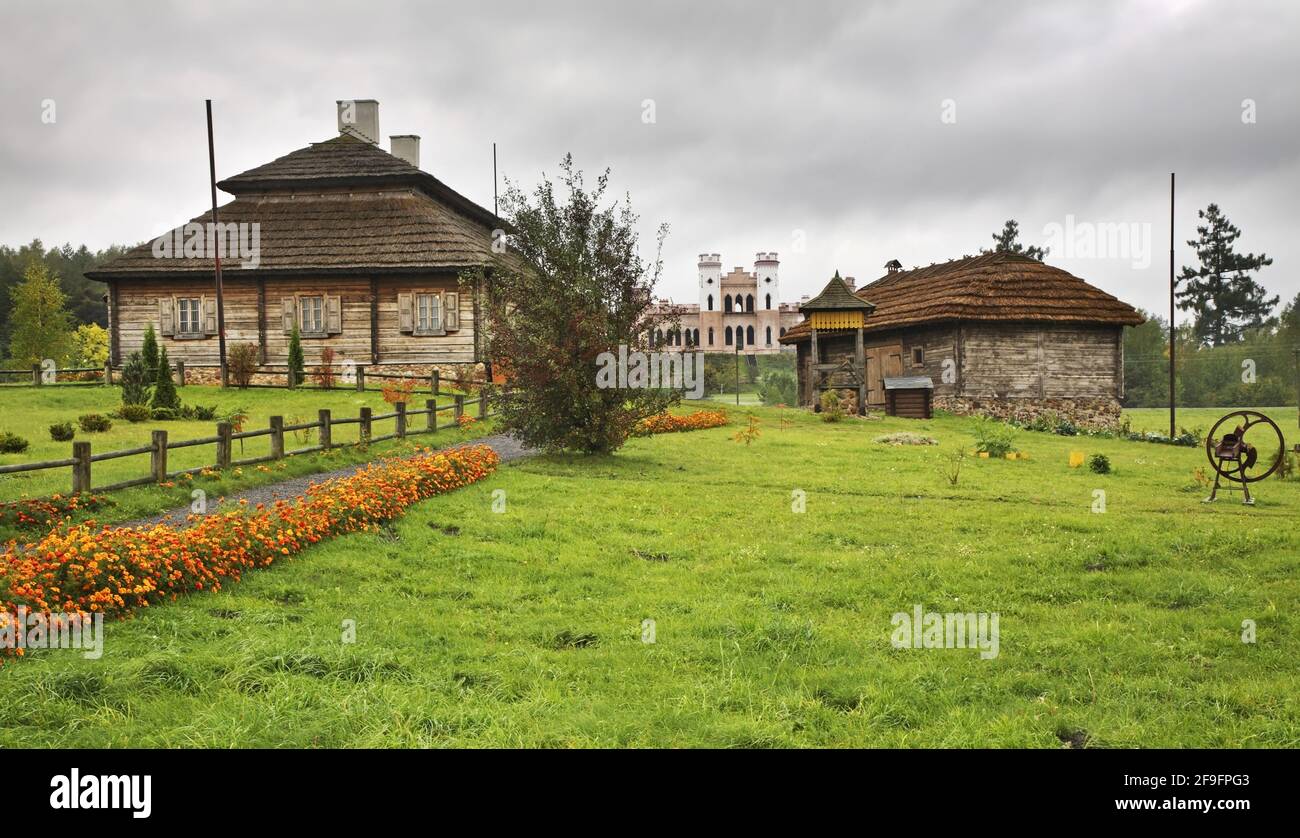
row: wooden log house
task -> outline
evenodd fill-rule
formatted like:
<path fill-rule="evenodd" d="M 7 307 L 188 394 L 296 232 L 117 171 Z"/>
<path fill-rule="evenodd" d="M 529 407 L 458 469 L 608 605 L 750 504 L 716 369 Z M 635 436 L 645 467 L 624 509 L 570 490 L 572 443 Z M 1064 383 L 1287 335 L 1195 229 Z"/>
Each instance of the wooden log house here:
<path fill-rule="evenodd" d="M 932 406 L 958 413 L 982 413 L 1024 420 L 1049 410 L 1086 426 L 1108 425 L 1118 418 L 1123 389 L 1123 328 L 1144 322 L 1138 310 L 1063 270 L 1016 253 L 989 253 L 906 271 L 894 260 L 883 277 L 854 291 L 836 275 L 819 296 L 800 306 L 807 319 L 781 337 L 781 343 L 798 347 L 799 404 L 815 407 L 825 389 L 849 389 L 863 394 L 858 403 L 865 409 L 886 409 L 888 401 L 885 379 L 928 377 L 933 385 Z"/>
<path fill-rule="evenodd" d="M 339 104 L 339 135 L 218 182 L 219 189 L 236 197 L 219 209 L 219 221 L 228 236 L 241 235 L 261 245 L 255 259 L 241 259 L 231 244 L 222 252 L 224 316 L 227 346 L 245 342 L 257 346 L 260 363 L 276 367 L 286 364 L 291 330 L 297 325 L 308 365 L 318 361 L 325 346 L 334 349 L 335 363 L 428 367 L 484 362 L 480 323 L 483 281 L 464 287 L 461 272 L 491 274 L 493 242 L 506 225 L 491 212 L 464 197 L 418 167 L 418 136 L 392 137 L 393 154 L 378 147 L 378 104 L 369 99 Z M 207 249 L 190 256 L 179 243 L 191 229 L 187 224 L 171 251 L 160 256 L 155 242 L 144 243 L 87 275 L 107 284 L 111 360 L 115 366 L 141 347 L 147 326 L 152 324 L 173 361 L 184 361 L 188 369 L 219 365 L 213 259 Z M 189 223 L 206 226 L 212 219 L 209 211 Z M 345 121 L 344 105 L 354 109 Z"/>

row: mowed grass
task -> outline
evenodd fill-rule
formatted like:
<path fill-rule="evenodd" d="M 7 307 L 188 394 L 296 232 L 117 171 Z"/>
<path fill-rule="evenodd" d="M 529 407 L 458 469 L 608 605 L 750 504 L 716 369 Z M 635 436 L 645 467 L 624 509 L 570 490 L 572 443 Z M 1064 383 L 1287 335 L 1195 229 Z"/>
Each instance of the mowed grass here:
<path fill-rule="evenodd" d="M 1192 476 L 1203 451 L 1136 442 L 1022 433 L 1017 440 L 1029 461 L 967 460 L 956 488 L 939 472 L 948 449 L 973 444 L 968 419 L 821 422 L 807 413 L 756 409 L 763 433 L 750 447 L 732 440 L 735 427 L 634 440 L 613 457 L 545 456 L 509 464 L 485 482 L 420 504 L 380 533 L 348 536 L 257 573 L 218 595 L 197 595 L 108 626 L 103 659 L 87 661 L 74 651 L 43 652 L 0 668 L 0 746 L 552 746 L 768 746 L 1292 747 L 1300 743 L 1296 658 L 1300 648 L 1300 481 L 1270 480 L 1256 487 L 1258 506 L 1245 509 L 1233 494 L 1210 506 Z M 891 616 L 920 604 L 928 611 L 999 613 L 1000 654 L 986 661 L 973 649 L 894 649 Z M 1067 467 L 1070 450 L 1107 454 L 1114 468 L 1110 476 Z M 941 447 L 879 445 L 873 437 L 902 429 L 933 435 Z M 1242 643 L 1243 620 L 1256 621 L 1257 643 Z M 654 620 L 655 643 L 642 642 L 644 620 Z M 806 512 L 791 509 L 796 490 L 806 496 Z M 1097 489 L 1105 493 L 1105 512 L 1093 512 Z"/>
<path fill-rule="evenodd" d="M 1174 421 L 1179 428 L 1198 429 L 1203 433 L 1208 433 L 1215 423 L 1234 409 L 1226 407 L 1177 407 Z M 1130 408 L 1125 410 L 1123 415 L 1129 419 L 1132 430 L 1141 432 L 1156 431 L 1169 434 L 1169 408 Z M 1293 406 L 1253 407 L 1248 408 L 1262 413 L 1272 419 L 1287 438 L 1289 448 L 1300 441 L 1297 418 L 1297 407 Z"/>

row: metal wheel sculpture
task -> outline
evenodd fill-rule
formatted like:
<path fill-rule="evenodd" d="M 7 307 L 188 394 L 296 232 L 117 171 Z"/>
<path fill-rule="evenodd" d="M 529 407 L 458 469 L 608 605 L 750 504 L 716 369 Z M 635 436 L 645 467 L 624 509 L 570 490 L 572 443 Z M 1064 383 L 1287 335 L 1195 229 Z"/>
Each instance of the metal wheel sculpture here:
<path fill-rule="evenodd" d="M 1286 449 L 1283 435 L 1276 423 L 1264 414 L 1250 410 L 1238 410 L 1227 414 L 1217 421 L 1206 437 L 1205 443 L 1207 456 L 1216 474 L 1212 492 L 1205 502 L 1215 501 L 1221 480 L 1239 484 L 1244 496 L 1243 504 L 1253 505 L 1254 501 L 1250 494 L 1249 484 L 1268 478 L 1280 465 Z M 1220 428 L 1233 429 L 1219 437 Z M 1224 486 L 1229 491 L 1233 486 Z"/>

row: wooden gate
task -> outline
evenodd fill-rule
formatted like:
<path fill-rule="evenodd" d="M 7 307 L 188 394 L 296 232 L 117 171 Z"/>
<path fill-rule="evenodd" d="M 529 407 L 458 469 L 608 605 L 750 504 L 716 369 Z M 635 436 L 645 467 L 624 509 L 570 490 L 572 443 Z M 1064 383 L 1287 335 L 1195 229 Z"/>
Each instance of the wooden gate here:
<path fill-rule="evenodd" d="M 897 377 L 902 374 L 902 344 L 866 348 L 867 405 L 885 406 L 886 400 L 883 379 Z"/>

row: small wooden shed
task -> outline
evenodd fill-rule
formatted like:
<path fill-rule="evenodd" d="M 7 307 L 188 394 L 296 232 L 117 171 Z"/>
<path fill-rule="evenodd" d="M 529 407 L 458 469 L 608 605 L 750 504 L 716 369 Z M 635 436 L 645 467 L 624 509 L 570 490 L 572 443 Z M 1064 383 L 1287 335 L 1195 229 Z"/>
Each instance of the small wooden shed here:
<path fill-rule="evenodd" d="M 932 417 L 932 396 L 934 387 L 932 379 L 928 376 L 887 377 L 883 381 L 886 398 L 886 414 L 905 418 L 928 419 Z"/>

